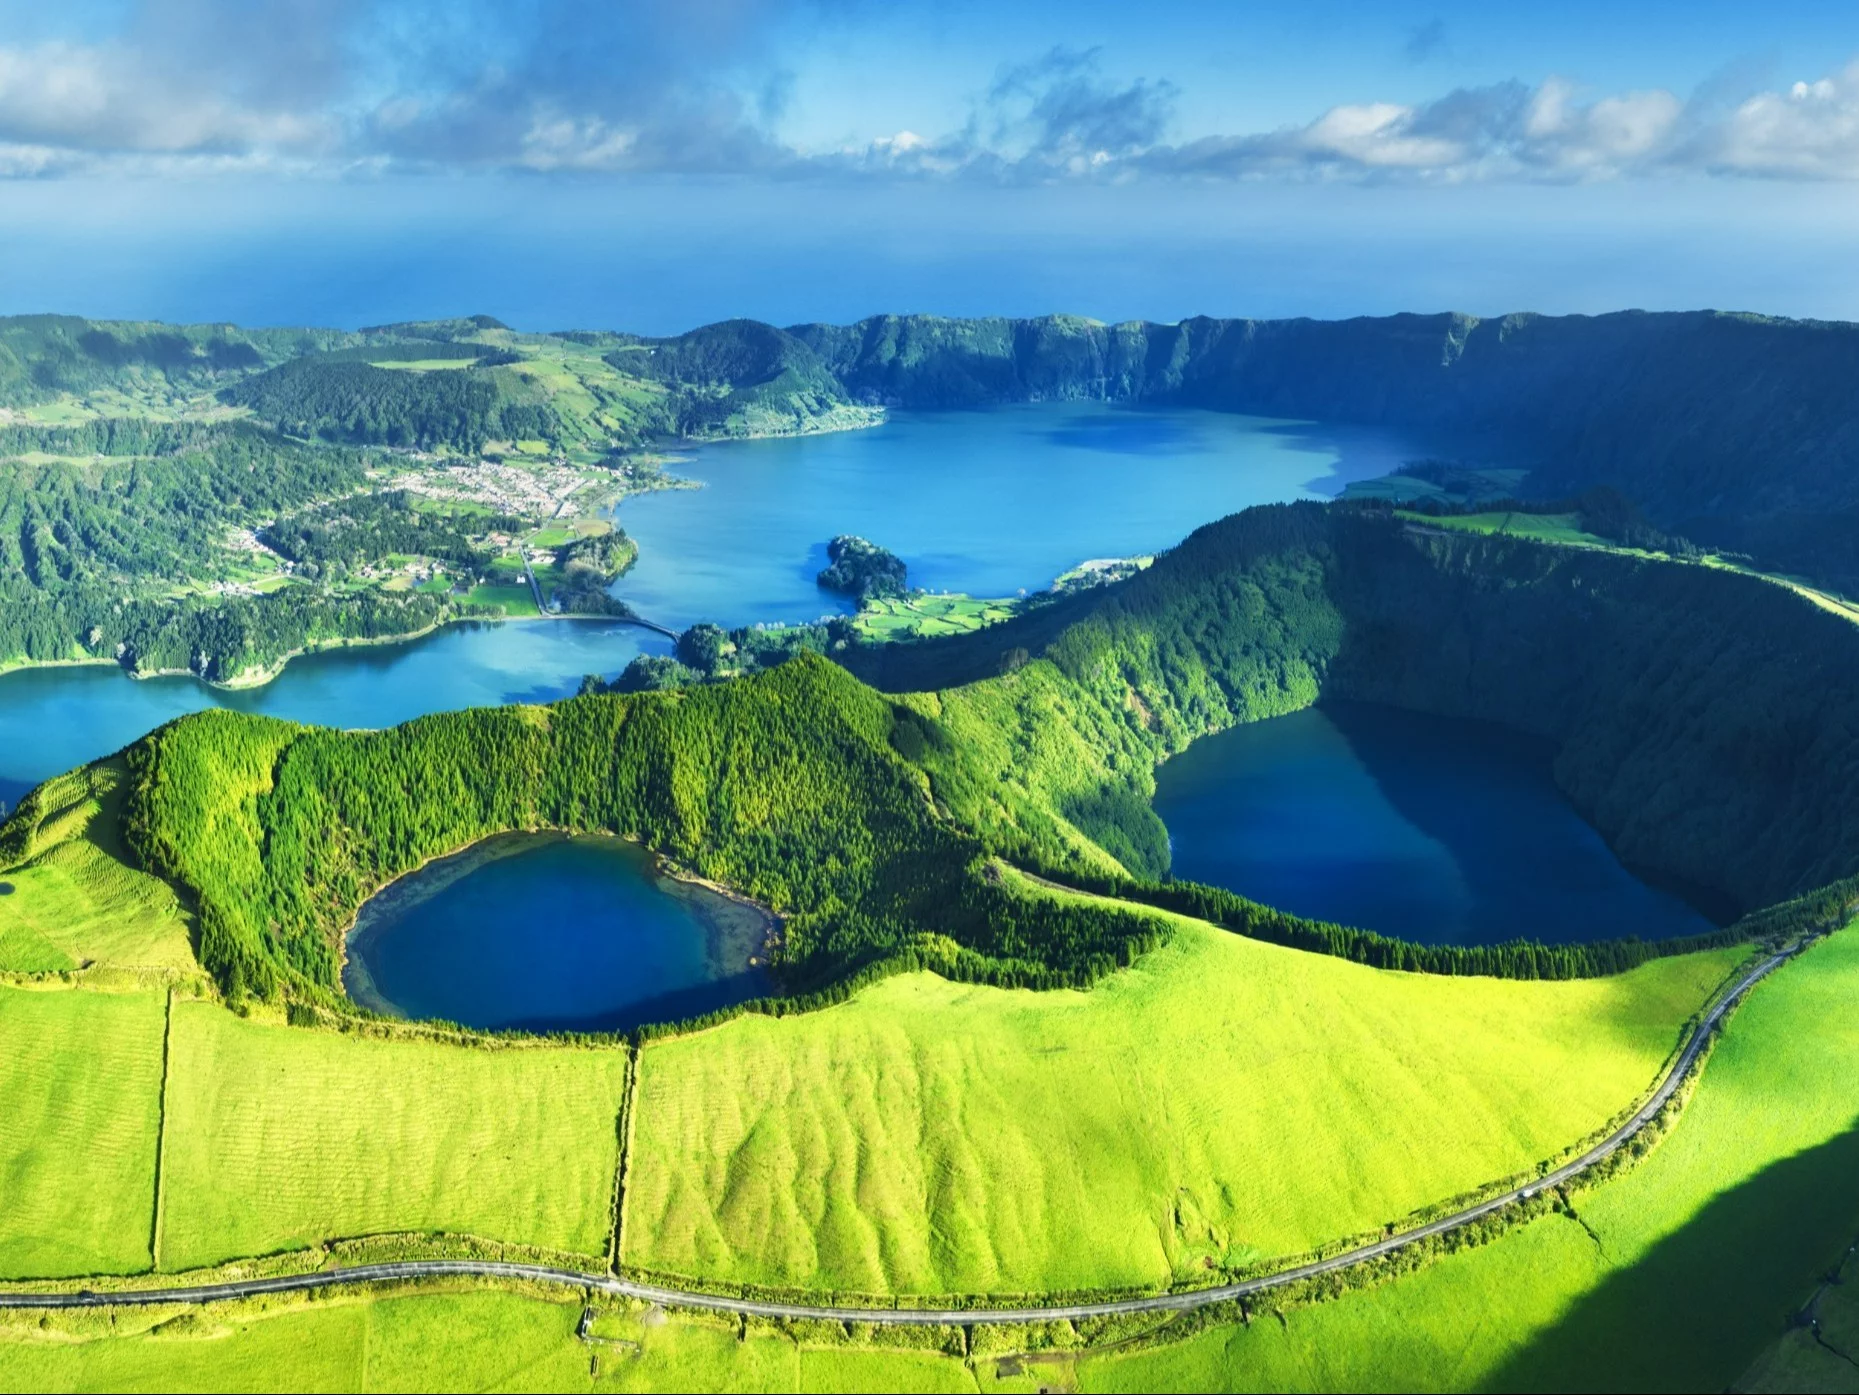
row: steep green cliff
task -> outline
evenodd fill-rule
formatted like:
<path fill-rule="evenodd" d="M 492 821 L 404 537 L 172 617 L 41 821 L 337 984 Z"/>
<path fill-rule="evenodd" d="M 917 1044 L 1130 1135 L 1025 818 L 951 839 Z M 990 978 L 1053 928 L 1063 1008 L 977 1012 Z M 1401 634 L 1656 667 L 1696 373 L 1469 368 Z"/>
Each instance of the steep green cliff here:
<path fill-rule="evenodd" d="M 1021 840 L 1047 857 L 1080 832 L 1140 875 L 1166 869 L 1166 836 L 1148 805 L 1154 764 L 1206 732 L 1296 709 L 1332 695 L 1505 724 L 1558 742 L 1557 782 L 1626 860 L 1685 879 L 1753 909 L 1859 871 L 1859 628 L 1780 585 L 1710 567 L 1431 530 L 1376 511 L 1297 504 L 1250 510 L 1201 529 L 1144 573 L 1110 589 L 1057 630 L 1039 614 L 963 637 L 848 658 L 855 669 L 900 691 L 1003 666 L 1002 657 L 1024 648 L 1036 659 L 1011 673 L 912 699 L 979 758 L 927 760 L 941 799 L 998 842 Z"/>

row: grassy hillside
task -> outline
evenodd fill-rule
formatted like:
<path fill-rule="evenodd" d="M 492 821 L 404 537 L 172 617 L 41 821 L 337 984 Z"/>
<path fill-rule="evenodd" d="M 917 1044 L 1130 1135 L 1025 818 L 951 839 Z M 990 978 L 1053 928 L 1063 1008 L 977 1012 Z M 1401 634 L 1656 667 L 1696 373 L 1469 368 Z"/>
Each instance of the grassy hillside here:
<path fill-rule="evenodd" d="M 1287 1320 L 1214 1330 L 1170 1352 L 1080 1362 L 1079 1387 L 1089 1389 L 1204 1388 L 1238 1381 L 1242 1388 L 1577 1389 L 1684 1390 L 1727 1388 L 1786 1326 L 1791 1313 L 1859 1231 L 1859 1189 L 1852 1184 L 1859 1109 L 1842 1083 L 1859 1062 L 1859 1036 L 1845 1005 L 1859 989 L 1859 933 L 1848 929 L 1764 986 L 1731 1022 L 1681 1123 L 1661 1147 L 1630 1173 L 1575 1201 L 1581 1222 L 1558 1215 L 1541 1219 L 1483 1248 L 1449 1257 L 1386 1288 L 1291 1312 Z"/>
<path fill-rule="evenodd" d="M 367 1039 L 240 1020 L 215 1003 L 177 1002 L 171 1036 L 160 1258 L 163 1269 L 180 1270 L 311 1245 L 324 1239 L 401 1231 L 450 1231 L 599 1258 L 607 1248 L 619 1112 L 626 1072 L 624 1051 L 557 1048 L 486 1050 L 434 1042 Z"/>
<path fill-rule="evenodd" d="M 0 879 L 12 887 L 0 912 L 0 972 L 33 973 L 67 970 L 89 963 L 183 970 L 193 968 L 195 961 L 181 907 L 171 887 L 125 862 L 119 834 L 127 771 L 120 760 L 109 760 L 53 779 L 35 789 L 0 835 Z"/>
<path fill-rule="evenodd" d="M 790 1019 L 744 1018 L 708 1032 L 649 1044 L 642 1053 L 626 1207 L 624 1260 L 652 1272 L 848 1293 L 1049 1292 L 1189 1283 L 1365 1230 L 1532 1165 L 1600 1126 L 1650 1084 L 1686 1020 L 1740 956 L 1731 951 L 1661 961 L 1621 977 L 1549 985 L 1388 973 L 1257 943 L 1184 921 L 1166 946 L 1088 992 L 1027 993 L 952 984 L 927 974 L 891 979 L 836 1007 Z"/>
<path fill-rule="evenodd" d="M 163 1060 L 165 997 L 160 991 L 101 992 L 0 987 L 0 1180 L 4 1181 L 4 1205 L 0 1205 L 0 1278 L 137 1272 L 149 1267 Z"/>

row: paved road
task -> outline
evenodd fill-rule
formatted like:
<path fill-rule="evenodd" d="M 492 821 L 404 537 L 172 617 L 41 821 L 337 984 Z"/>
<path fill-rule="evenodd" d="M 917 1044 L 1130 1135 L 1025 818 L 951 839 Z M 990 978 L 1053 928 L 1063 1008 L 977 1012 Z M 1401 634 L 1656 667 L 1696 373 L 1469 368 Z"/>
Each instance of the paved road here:
<path fill-rule="evenodd" d="M 1410 1231 L 1277 1273 L 1206 1289 L 1120 1300 L 1009 1309 L 871 1309 L 781 1302 L 693 1292 L 549 1266 L 474 1260 L 421 1260 L 362 1265 L 308 1273 L 176 1288 L 48 1293 L 0 1292 L 0 1308 L 42 1309 L 211 1302 L 348 1285 L 466 1276 L 562 1285 L 680 1307 L 772 1318 L 810 1318 L 906 1326 L 1002 1324 L 1187 1310 L 1254 1295 L 1385 1255 L 1417 1241 L 1452 1231 L 1560 1184 L 1607 1158 L 1638 1133 L 1678 1090 L 1720 1021 L 1754 984 L 1790 958 L 1798 949 L 1775 954 L 1750 970 L 1700 1021 L 1665 1078 L 1643 1106 L 1602 1142 L 1543 1177 Z"/>

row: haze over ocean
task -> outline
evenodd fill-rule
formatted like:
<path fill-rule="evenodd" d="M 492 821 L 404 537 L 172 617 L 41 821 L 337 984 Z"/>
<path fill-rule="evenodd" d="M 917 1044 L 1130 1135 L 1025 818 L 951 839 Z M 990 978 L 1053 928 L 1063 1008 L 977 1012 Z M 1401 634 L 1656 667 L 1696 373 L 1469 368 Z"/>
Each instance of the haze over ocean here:
<path fill-rule="evenodd" d="M 1859 38 L 1848 6 L 1793 0 L 1755 7 L 1725 3 L 1505 7 L 1319 0 L 1293 5 L 1027 3 L 1006 16 L 960 0 L 907 10 L 790 0 L 600 7 L 383 0 L 248 7 L 210 0 L 46 7 L 0 0 L 0 314 L 52 310 L 93 316 L 354 325 L 482 311 L 529 330 L 604 326 L 666 334 L 725 317 L 846 322 L 878 311 L 1174 319 L 1194 314 L 1328 317 L 1455 308 L 1482 314 L 1708 307 L 1859 319 Z"/>

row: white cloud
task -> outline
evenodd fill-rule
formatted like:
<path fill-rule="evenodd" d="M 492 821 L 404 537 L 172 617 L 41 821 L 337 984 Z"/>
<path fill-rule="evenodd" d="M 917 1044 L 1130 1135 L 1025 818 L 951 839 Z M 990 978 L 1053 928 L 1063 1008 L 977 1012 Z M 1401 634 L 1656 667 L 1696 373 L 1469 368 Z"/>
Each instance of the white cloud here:
<path fill-rule="evenodd" d="M 1456 89 L 1428 102 L 1349 101 L 1277 130 L 1174 136 L 1176 88 L 1164 78 L 1113 79 L 1101 51 L 1058 49 L 1000 71 L 959 130 L 927 135 L 909 128 L 837 150 L 812 153 L 781 142 L 771 130 L 787 91 L 767 41 L 782 12 L 813 0 L 693 0 L 653 8 L 508 7 L 486 0 L 423 11 L 416 0 L 294 0 L 263 20 L 237 0 L 145 0 L 119 34 L 95 41 L 0 45 L 0 178 L 48 177 L 64 173 L 475 170 L 624 174 L 650 171 L 792 178 L 1111 182 L 1143 178 L 1434 183 L 1620 180 L 1680 173 L 1791 180 L 1859 180 L 1859 66 L 1722 103 L 1715 91 L 1689 101 L 1665 89 L 1589 93 L 1560 78 Z M 1444 30 L 1436 23 L 1416 31 L 1411 47 L 1421 58 L 1439 49 Z"/>
<path fill-rule="evenodd" d="M 0 46 L 0 140 L 59 152 L 61 160 L 124 152 L 160 154 L 249 151 L 306 152 L 328 147 L 336 133 L 328 115 L 318 110 L 269 109 L 240 102 L 150 68 L 128 50 L 117 47 L 49 43 L 28 48 Z"/>
<path fill-rule="evenodd" d="M 1702 152 L 1703 163 L 1720 172 L 1776 178 L 1835 180 L 1859 179 L 1859 65 L 1857 61 L 1836 75 L 1811 82 L 1797 80 L 1787 92 L 1764 92 L 1743 102 L 1733 111 Z"/>

